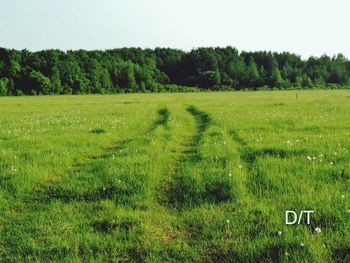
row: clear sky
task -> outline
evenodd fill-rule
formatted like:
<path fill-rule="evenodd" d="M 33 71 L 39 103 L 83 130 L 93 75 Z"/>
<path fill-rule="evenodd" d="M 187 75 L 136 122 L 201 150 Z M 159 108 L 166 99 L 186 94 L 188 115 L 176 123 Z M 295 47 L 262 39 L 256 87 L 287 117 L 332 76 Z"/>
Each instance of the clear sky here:
<path fill-rule="evenodd" d="M 350 0 L 342 0 L 200 0 L 0 0 L 0 46 L 10 48 L 36 50 L 55 48 L 66 50 L 71 49 L 107 49 L 119 47 L 169 47 L 187 50 L 201 46 L 223 46 L 232 45 L 240 50 L 253 51 L 257 50 L 290 51 L 304 56 L 343 53 L 350 59 Z"/>

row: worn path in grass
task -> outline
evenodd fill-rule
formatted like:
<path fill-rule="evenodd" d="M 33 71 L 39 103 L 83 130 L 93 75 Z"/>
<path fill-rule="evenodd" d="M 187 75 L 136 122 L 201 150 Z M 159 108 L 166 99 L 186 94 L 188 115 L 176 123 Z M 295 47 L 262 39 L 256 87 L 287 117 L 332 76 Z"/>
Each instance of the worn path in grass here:
<path fill-rule="evenodd" d="M 169 193 L 158 187 L 179 175 L 185 177 L 191 167 L 201 160 L 199 149 L 204 133 L 210 125 L 209 115 L 191 106 L 182 112 L 194 118 L 186 125 L 186 129 L 180 130 L 184 120 L 182 116 L 175 116 L 177 126 L 170 124 L 171 113 L 165 106 L 157 111 L 157 116 L 148 130 L 137 136 L 119 142 L 114 146 L 105 148 L 103 152 L 77 164 L 64 174 L 58 175 L 36 187 L 35 191 L 27 194 L 20 200 L 13 204 L 13 208 L 7 213 L 2 230 L 4 241 L 8 250 L 2 251 L 3 257 L 10 261 L 20 255 L 24 256 L 28 259 L 43 259 L 62 260 L 72 257 L 73 252 L 76 259 L 83 259 L 90 253 L 96 256 L 101 256 L 112 249 L 116 249 L 116 258 L 124 257 L 134 260 L 139 260 L 143 253 L 150 253 L 154 248 L 147 248 L 146 240 L 142 240 L 141 244 L 125 244 L 125 248 L 112 248 L 122 239 L 132 240 L 137 237 L 145 237 L 163 245 L 178 244 L 191 248 L 180 239 L 189 237 L 188 231 L 177 226 L 178 212 L 172 209 L 191 204 L 182 202 L 190 192 L 181 192 L 188 183 L 180 181 Z M 105 247 L 97 250 L 90 245 L 102 235 L 106 240 Z M 202 192 L 195 196 L 196 205 L 201 205 L 208 193 Z M 166 205 L 154 203 L 155 199 L 166 200 Z M 41 245 L 37 246 L 36 240 L 41 240 Z M 75 251 L 71 251 L 73 243 L 76 247 Z"/>
<path fill-rule="evenodd" d="M 77 164 L 64 174 L 53 177 L 36 188 L 34 192 L 26 194 L 21 200 L 16 200 L 11 209 L 6 215 L 2 229 L 3 240 L 8 248 L 15 249 L 11 251 L 0 251 L 9 260 L 17 253 L 35 258 L 46 258 L 51 253 L 53 258 L 64 258 L 67 252 L 64 247 L 65 242 L 79 242 L 79 240 L 69 240 L 81 236 L 77 228 L 81 223 L 86 232 L 92 227 L 103 232 L 110 227 L 108 223 L 87 223 L 87 218 L 91 217 L 102 201 L 111 201 L 116 204 L 129 206 L 131 208 L 142 208 L 147 207 L 150 188 L 148 174 L 149 170 L 143 169 L 149 161 L 148 150 L 149 146 L 157 136 L 157 129 L 168 129 L 169 113 L 168 108 L 161 108 L 157 113 L 157 117 L 148 130 L 138 136 L 118 142 L 115 146 L 105 148 L 103 152 Z M 42 246 L 37 247 L 31 240 L 39 240 L 43 242 Z M 58 239 L 54 242 L 50 239 L 50 233 Z M 64 240 L 64 234 L 69 239 Z"/>
<path fill-rule="evenodd" d="M 251 223 L 256 225 L 253 232 L 248 232 L 244 234 L 251 237 L 250 245 L 254 246 L 256 236 L 264 236 L 269 231 L 272 236 L 279 231 L 283 236 L 283 233 L 277 229 L 273 230 L 275 226 L 279 225 L 278 221 L 274 222 L 278 215 L 274 218 L 267 220 L 269 216 L 291 208 L 287 207 L 283 209 L 278 208 L 284 205 L 282 200 L 276 200 L 277 193 L 282 194 L 288 193 L 288 189 L 280 187 L 280 182 L 272 179 L 267 175 L 268 171 L 261 167 L 260 161 L 268 158 L 279 160 L 285 160 L 307 156 L 313 154 L 304 149 L 286 149 L 273 147 L 253 148 L 240 136 L 236 130 L 232 129 L 229 132 L 231 139 L 235 142 L 241 164 L 240 167 L 245 175 L 241 180 L 245 194 L 241 201 L 249 205 L 246 210 L 253 216 Z M 303 258 L 313 259 L 313 261 L 319 261 L 323 257 L 327 263 L 330 260 L 328 255 L 315 252 L 319 245 L 319 240 L 315 243 L 314 247 L 304 248 L 304 246 L 294 240 L 285 240 L 281 238 L 280 242 L 274 242 L 266 241 L 265 245 L 260 239 L 260 248 L 255 250 L 249 257 L 250 262 L 257 262 L 263 260 L 273 260 L 277 262 L 285 261 L 287 255 L 294 260 L 298 261 Z M 312 236 L 315 226 L 320 225 L 319 219 L 313 218 L 313 224 L 306 226 L 306 217 L 302 221 L 311 239 L 315 237 Z M 291 196 L 296 192 L 290 192 Z"/>
<path fill-rule="evenodd" d="M 210 125 L 210 117 L 205 113 L 200 111 L 193 106 L 188 106 L 186 110 L 191 114 L 195 122 L 195 128 L 193 132 L 185 138 L 180 144 L 180 150 L 176 153 L 177 157 L 173 160 L 172 166 L 167 173 L 167 176 L 164 183 L 159 187 L 159 191 L 161 191 L 161 197 L 166 204 L 171 208 L 178 208 L 191 201 L 191 191 L 196 191 L 196 182 L 184 181 L 190 179 L 191 175 L 183 176 L 184 170 L 189 168 L 199 161 L 201 157 L 198 148 L 204 133 Z"/>
<path fill-rule="evenodd" d="M 207 143 L 205 137 L 213 123 L 209 115 L 193 106 L 187 106 L 183 113 L 172 116 L 170 111 L 163 107 L 157 111 L 157 116 L 148 130 L 138 136 L 124 140 L 72 168 L 66 173 L 55 177 L 51 180 L 43 183 L 34 191 L 15 203 L 12 210 L 7 213 L 2 231 L 8 250 L 3 251 L 4 258 L 10 260 L 21 255 L 29 259 L 39 259 L 64 260 L 68 258 L 84 259 L 91 255 L 103 257 L 107 254 L 119 259 L 139 260 L 146 255 L 158 255 L 156 243 L 161 247 L 168 247 L 169 254 L 183 259 L 196 256 L 191 254 L 191 238 L 195 229 L 187 224 L 187 215 L 196 213 L 195 208 L 229 202 L 238 194 L 234 192 L 235 178 L 228 175 L 229 158 L 226 152 L 221 152 L 221 146 L 217 149 L 220 156 L 204 155 L 202 147 Z M 219 130 L 210 131 L 212 140 L 217 141 L 222 135 Z M 97 249 L 91 245 L 101 238 L 102 246 Z M 188 114 L 186 129 L 180 129 Z M 37 246 L 39 239 L 42 245 Z"/>

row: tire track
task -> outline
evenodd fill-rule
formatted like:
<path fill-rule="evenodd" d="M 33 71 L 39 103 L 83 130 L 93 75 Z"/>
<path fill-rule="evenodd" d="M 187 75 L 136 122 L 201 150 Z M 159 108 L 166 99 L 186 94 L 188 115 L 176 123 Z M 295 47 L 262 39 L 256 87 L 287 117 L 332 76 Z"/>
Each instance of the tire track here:
<path fill-rule="evenodd" d="M 82 201 L 95 201 L 103 199 L 117 199 L 118 194 L 125 195 L 129 195 L 137 193 L 136 191 L 130 192 L 125 189 L 118 189 L 118 187 L 112 186 L 99 187 L 90 191 L 79 193 L 75 191 L 74 186 L 70 189 L 65 189 L 59 186 L 66 180 L 70 180 L 81 173 L 87 172 L 78 180 L 83 181 L 86 179 L 94 179 L 94 168 L 100 162 L 116 159 L 121 159 L 125 157 L 125 153 L 129 145 L 135 142 L 135 140 L 141 140 L 137 137 L 133 138 L 127 139 L 117 142 L 115 145 L 105 148 L 101 154 L 91 156 L 87 158 L 88 159 L 74 165 L 65 172 L 57 176 L 57 178 L 53 180 L 47 181 L 39 185 L 31 192 L 27 194 L 22 198 L 22 202 L 33 204 L 33 202 L 48 203 L 58 199 L 63 202 Z M 145 137 L 154 131 L 158 127 L 162 127 L 167 128 L 170 115 L 170 113 L 167 108 L 162 108 L 157 111 L 157 117 L 153 122 L 148 130 L 142 137 Z M 103 165 L 99 168 L 104 169 Z"/>
<path fill-rule="evenodd" d="M 258 159 L 260 158 L 275 157 L 273 158 L 285 159 L 297 156 L 302 156 L 307 155 L 308 151 L 304 149 L 296 150 L 286 150 L 281 148 L 265 147 L 258 149 L 253 148 L 243 139 L 239 135 L 234 129 L 230 130 L 230 135 L 233 141 L 237 143 L 240 159 L 244 165 L 246 172 L 247 176 L 245 186 L 249 191 L 253 195 L 260 197 L 265 193 L 273 191 L 274 185 L 272 181 L 266 176 L 265 171 L 260 168 L 257 164 Z"/>
<path fill-rule="evenodd" d="M 178 206 L 180 204 L 184 204 L 186 200 L 185 199 L 184 192 L 186 189 L 181 187 L 181 182 L 176 182 L 176 180 L 181 174 L 181 170 L 190 162 L 198 162 L 201 157 L 199 152 L 198 147 L 205 131 L 210 126 L 211 120 L 208 114 L 199 110 L 193 106 L 187 106 L 186 111 L 192 115 L 196 124 L 195 130 L 192 135 L 188 136 L 183 142 L 180 147 L 181 149 L 177 154 L 178 157 L 173 161 L 172 167 L 168 173 L 168 175 L 164 182 L 160 184 L 159 190 L 160 194 L 159 199 L 160 203 L 170 207 Z"/>
<path fill-rule="evenodd" d="M 159 109 L 157 113 L 158 113 L 158 117 L 153 123 L 149 131 L 150 132 L 154 130 L 158 127 L 162 126 L 167 129 L 169 129 L 168 123 L 170 119 L 170 112 L 167 108 L 163 107 L 164 108 Z"/>
<path fill-rule="evenodd" d="M 35 239 L 41 236 L 45 238 L 44 227 L 55 230 L 56 226 L 51 224 L 51 222 L 60 222 L 60 217 L 66 218 L 65 210 L 70 204 L 70 209 L 77 209 L 80 207 L 92 207 L 94 206 L 91 202 L 102 200 L 123 201 L 133 208 L 133 202 L 127 202 L 134 196 L 139 195 L 143 197 L 140 193 L 145 182 L 140 180 L 138 174 L 131 176 L 125 174 L 126 178 L 130 178 L 129 182 L 113 182 L 114 178 L 109 179 L 113 184 L 104 187 L 94 184 L 105 171 L 106 166 L 109 162 L 112 165 L 124 164 L 124 160 L 128 159 L 128 146 L 143 145 L 148 148 L 148 144 L 143 142 L 150 140 L 153 133 L 158 127 L 167 127 L 170 114 L 166 108 L 161 108 L 157 113 L 157 117 L 145 133 L 132 138 L 123 140 L 112 146 L 105 148 L 101 154 L 92 156 L 81 162 L 73 166 L 65 173 L 60 174 L 57 179 L 48 181 L 41 184 L 32 191 L 22 197 L 17 199 L 12 205 L 12 209 L 5 215 L 0 233 L 6 237 L 4 239 L 8 245 L 14 242 L 12 233 L 17 226 L 28 225 L 31 229 L 28 235 Z M 54 213 L 54 218 L 38 226 L 27 223 L 40 221 L 47 211 Z M 114 225 L 111 226 L 97 223 L 92 219 L 91 227 L 97 231 L 102 232 L 107 228 L 113 228 Z M 137 147 L 140 155 L 145 154 L 145 149 Z M 118 227 L 130 226 L 127 222 Z M 134 159 L 138 159 L 138 155 L 134 155 Z M 84 211 L 78 211 L 83 216 Z M 113 159 L 117 164 L 111 163 Z M 81 191 L 75 189 L 80 187 Z M 106 174 L 106 178 L 110 175 L 111 174 Z M 55 211 L 60 211 L 57 215 Z M 33 255 L 37 252 L 32 251 Z M 80 204 L 75 202 L 84 202 Z"/>
<path fill-rule="evenodd" d="M 169 176 L 160 188 L 161 196 L 160 202 L 168 207 L 177 209 L 188 208 L 206 203 L 218 203 L 227 201 L 231 199 L 231 195 L 229 194 L 232 186 L 229 181 L 224 181 L 218 177 L 210 177 L 210 181 L 203 173 L 203 171 L 193 173 L 193 167 L 198 166 L 203 159 L 202 155 L 200 151 L 200 146 L 204 138 L 204 134 L 212 124 L 212 119 L 206 112 L 199 110 L 194 106 L 190 106 L 185 110 L 192 115 L 196 124 L 196 129 L 192 136 L 188 137 L 184 143 L 178 159 L 174 161 L 174 168 L 170 171 Z"/>
<path fill-rule="evenodd" d="M 173 162 L 172 167 L 168 173 L 168 177 L 171 178 L 177 174 L 185 162 L 189 160 L 196 160 L 200 159 L 200 154 L 197 149 L 205 131 L 209 126 L 211 121 L 209 115 L 196 109 L 194 106 L 190 106 L 185 110 L 192 115 L 195 120 L 196 124 L 196 130 L 190 135 L 185 138 L 180 145 L 180 149 L 177 153 L 177 157 Z"/>

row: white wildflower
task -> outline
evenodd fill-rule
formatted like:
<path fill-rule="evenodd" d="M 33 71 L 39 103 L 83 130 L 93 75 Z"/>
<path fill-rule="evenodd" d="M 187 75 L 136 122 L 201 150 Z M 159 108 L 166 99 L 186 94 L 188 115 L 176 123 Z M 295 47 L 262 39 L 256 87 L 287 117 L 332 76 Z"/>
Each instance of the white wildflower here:
<path fill-rule="evenodd" d="M 315 230 L 315 232 L 320 233 L 321 233 L 321 229 L 318 227 L 316 227 Z"/>

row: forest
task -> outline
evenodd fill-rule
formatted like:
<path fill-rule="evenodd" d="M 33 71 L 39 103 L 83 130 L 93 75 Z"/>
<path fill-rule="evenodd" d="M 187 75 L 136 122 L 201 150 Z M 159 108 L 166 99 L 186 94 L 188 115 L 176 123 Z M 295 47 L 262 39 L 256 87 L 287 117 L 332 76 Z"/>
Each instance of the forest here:
<path fill-rule="evenodd" d="M 255 52 L 240 52 L 231 46 L 224 48 L 199 48 L 186 52 L 181 50 L 166 48 L 145 49 L 137 48 L 124 48 L 99 51 L 78 50 L 74 51 L 48 50 L 33 52 L 26 50 L 19 50 L 0 48 L 0 95 L 5 96 L 64 94 L 95 94 L 149 92 L 174 92 L 220 90 L 292 89 L 331 88 L 345 88 L 350 86 L 350 62 L 342 53 L 332 57 L 326 55 L 304 59 L 298 55 L 287 52 L 280 53 L 263 51 Z"/>

